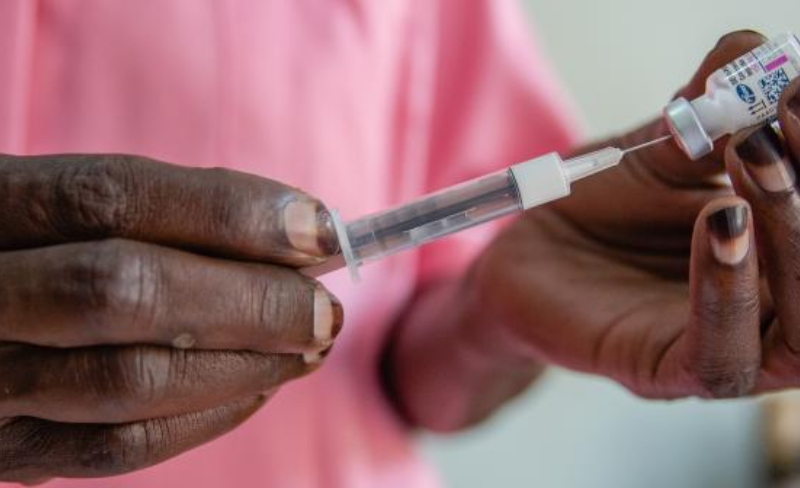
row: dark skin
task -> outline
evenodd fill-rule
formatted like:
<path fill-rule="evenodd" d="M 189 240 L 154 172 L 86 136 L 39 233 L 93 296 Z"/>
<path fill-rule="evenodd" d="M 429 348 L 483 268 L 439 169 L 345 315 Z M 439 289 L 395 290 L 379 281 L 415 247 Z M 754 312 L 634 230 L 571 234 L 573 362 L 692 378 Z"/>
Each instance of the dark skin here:
<path fill-rule="evenodd" d="M 278 183 L 230 171 L 187 169 L 130 156 L 65 156 L 25 157 L 1 156 L 0 165 L 0 371 L 0 480 L 32 482 L 53 477 L 91 477 L 115 475 L 149 466 L 216 438 L 246 420 L 284 383 L 316 370 L 342 324 L 341 307 L 319 284 L 301 275 L 295 268 L 317 264 L 336 249 L 325 209 L 309 196 Z M 317 307 L 328 304 L 322 319 L 331 337 L 320 339 Z M 303 220 L 302 209 L 316 209 L 314 214 Z M 302 212 L 285 213 L 297 201 Z"/>
<path fill-rule="evenodd" d="M 33 482 L 53 477 L 99 477 L 148 467 L 208 441 L 239 425 L 284 383 L 317 369 L 341 325 L 341 310 L 330 295 L 296 270 L 322 262 L 337 250 L 325 208 L 309 196 L 275 182 L 228 171 L 187 169 L 128 156 L 1 157 L 0 164 L 0 391 L 0 480 Z M 794 187 L 767 194 L 753 181 L 737 148 L 753 134 L 748 130 L 702 162 L 689 162 L 675 147 L 664 145 L 630 157 L 621 168 L 580 184 L 570 200 L 528 213 L 499 236 L 462 279 L 429 285 L 408 308 L 386 350 L 387 384 L 399 409 L 417 426 L 450 431 L 476 423 L 528 386 L 548 362 L 613 377 L 641 395 L 663 398 L 686 396 L 727 397 L 798 385 L 795 306 L 800 210 Z M 758 35 L 748 33 L 725 37 L 684 93 L 696 97 L 712 70 L 763 42 Z M 798 83 L 789 89 L 781 107 L 788 161 L 794 165 L 800 152 L 800 124 L 790 108 Z M 625 148 L 664 133 L 658 122 L 612 142 Z M 722 172 L 726 163 L 738 196 L 707 179 Z M 736 229 L 711 216 L 730 208 L 739 210 Z M 327 297 L 329 310 L 320 328 L 319 297 Z M 299 202 L 305 211 L 287 211 Z"/>
<path fill-rule="evenodd" d="M 637 394 L 649 398 L 729 398 L 800 385 L 800 277 L 800 202 L 794 181 L 787 181 L 785 166 L 797 168 L 800 161 L 800 81 L 793 82 L 780 102 L 780 121 L 786 141 L 759 129 L 749 129 L 718 143 L 716 152 L 700 161 L 692 162 L 671 142 L 627 156 L 620 167 L 577 184 L 573 196 L 549 207 L 532 210 L 499 235 L 460 282 L 432 284 L 401 322 L 397 339 L 389 345 L 389 375 L 395 398 L 412 423 L 447 432 L 477 423 L 524 389 L 538 376 L 547 363 L 613 378 Z M 703 93 L 706 77 L 718 68 L 765 41 L 755 32 L 739 32 L 722 39 L 681 94 L 691 99 Z M 597 146 L 631 147 L 669 133 L 660 120 Z M 734 183 L 732 189 L 713 180 L 726 171 Z"/>

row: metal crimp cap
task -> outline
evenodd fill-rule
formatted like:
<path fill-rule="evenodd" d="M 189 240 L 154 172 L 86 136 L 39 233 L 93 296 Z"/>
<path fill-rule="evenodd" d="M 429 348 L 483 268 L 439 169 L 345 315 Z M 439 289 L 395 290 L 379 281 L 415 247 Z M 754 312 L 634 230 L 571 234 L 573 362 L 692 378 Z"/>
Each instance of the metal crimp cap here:
<path fill-rule="evenodd" d="M 686 98 L 678 98 L 669 104 L 665 109 L 664 114 L 670 130 L 681 148 L 693 160 L 697 160 L 712 152 L 714 148 L 713 140 L 709 136 L 703 126 L 692 104 Z"/>

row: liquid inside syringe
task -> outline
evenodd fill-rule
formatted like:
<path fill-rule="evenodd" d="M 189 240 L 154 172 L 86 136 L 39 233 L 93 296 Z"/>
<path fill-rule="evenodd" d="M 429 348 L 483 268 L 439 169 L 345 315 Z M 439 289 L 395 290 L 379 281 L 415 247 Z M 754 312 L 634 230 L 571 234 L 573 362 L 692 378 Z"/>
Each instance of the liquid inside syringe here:
<path fill-rule="evenodd" d="M 322 265 L 304 270 L 310 276 L 319 276 L 346 266 L 355 279 L 361 265 L 407 250 L 415 248 L 438 239 L 499 218 L 538 206 L 569 195 L 571 183 L 617 165 L 627 153 L 668 140 L 670 135 L 627 150 L 611 147 L 563 161 L 555 152 L 489 175 L 448 188 L 395 208 L 343 224 L 337 213 L 333 212 L 342 254 Z"/>

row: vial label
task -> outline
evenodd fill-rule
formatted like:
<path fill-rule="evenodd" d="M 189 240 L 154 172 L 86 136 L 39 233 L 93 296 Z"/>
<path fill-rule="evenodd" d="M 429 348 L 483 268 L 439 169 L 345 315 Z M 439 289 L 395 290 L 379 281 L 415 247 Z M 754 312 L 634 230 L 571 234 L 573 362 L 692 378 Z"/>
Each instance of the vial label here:
<path fill-rule="evenodd" d="M 791 42 L 773 40 L 768 42 L 724 67 L 721 71 L 734 89 L 739 101 L 747 106 L 747 111 L 751 114 L 753 125 L 773 120 L 777 115 L 777 105 L 783 92 L 793 79 L 800 75 L 800 59 Z"/>

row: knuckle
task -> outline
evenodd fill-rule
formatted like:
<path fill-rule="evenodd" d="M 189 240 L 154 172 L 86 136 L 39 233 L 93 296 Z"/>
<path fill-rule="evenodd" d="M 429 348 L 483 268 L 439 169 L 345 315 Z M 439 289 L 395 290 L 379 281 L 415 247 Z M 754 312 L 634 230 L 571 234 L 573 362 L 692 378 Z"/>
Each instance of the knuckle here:
<path fill-rule="evenodd" d="M 800 255 L 800 211 L 796 211 L 789 212 L 781 212 L 777 217 L 781 221 L 775 222 L 776 226 L 780 226 L 786 229 L 785 235 L 783 237 L 785 240 L 783 245 L 786 250 L 782 253 L 787 256 L 792 256 L 793 260 L 800 261 Z M 800 266 L 795 266 L 794 269 L 800 269 Z"/>
<path fill-rule="evenodd" d="M 43 378 L 42 369 L 33 357 L 32 351 L 30 347 L 18 344 L 7 343 L 0 345 L 0 370 L 8 372 L 0 377 L 0 416 L 15 415 L 14 408 L 23 402 L 28 401 L 40 390 Z"/>
<path fill-rule="evenodd" d="M 734 299 L 710 301 L 703 303 L 696 319 L 703 331 L 703 344 L 718 344 L 720 348 L 697 350 L 691 355 L 686 369 L 693 385 L 700 396 L 710 398 L 733 398 L 742 396 L 751 392 L 755 386 L 760 365 L 760 354 L 749 346 L 749 338 L 738 333 L 732 337 L 732 331 L 744 330 L 757 322 L 759 316 L 760 300 L 756 291 L 742 291 Z"/>
<path fill-rule="evenodd" d="M 54 443 L 52 432 L 46 428 L 43 422 L 29 418 L 13 418 L 0 421 L 0 481 L 25 481 L 33 476 L 32 471 L 38 471 L 42 470 L 41 462 L 36 461 L 46 459 L 52 450 Z"/>
<path fill-rule="evenodd" d="M 107 474 L 121 474 L 145 468 L 165 459 L 174 454 L 176 445 L 180 443 L 181 432 L 191 430 L 193 425 L 182 425 L 188 422 L 190 416 L 182 417 L 150 419 L 145 421 L 108 427 L 100 438 L 97 446 L 92 450 L 93 454 L 89 460 L 92 464 L 93 468 Z"/>
<path fill-rule="evenodd" d="M 99 357 L 100 364 L 96 365 L 103 374 L 93 376 L 91 370 L 86 373 L 97 379 L 94 387 L 97 397 L 108 401 L 109 414 L 123 418 L 136 417 L 137 410 L 143 405 L 153 405 L 159 402 L 169 393 L 174 364 L 171 352 L 145 347 L 127 347 Z"/>
<path fill-rule="evenodd" d="M 127 473 L 144 467 L 148 464 L 149 454 L 148 437 L 141 422 L 122 425 L 112 426 L 100 432 L 94 441 L 94 445 L 87 448 L 81 462 L 92 470 L 101 473 L 109 475 Z"/>
<path fill-rule="evenodd" d="M 749 394 L 755 386 L 758 369 L 757 367 L 749 367 L 745 364 L 728 366 L 711 364 L 699 364 L 690 370 L 692 382 L 701 397 L 717 399 L 730 398 L 737 398 Z"/>
<path fill-rule="evenodd" d="M 128 320 L 139 323 L 146 319 L 151 322 L 154 315 L 160 280 L 160 266 L 154 255 L 144 250 L 144 246 L 118 239 L 113 239 L 85 246 L 77 252 L 69 263 L 65 263 L 64 280 L 53 285 L 62 288 L 62 292 L 77 301 L 79 305 L 95 315 L 98 334 L 102 332 L 102 328 L 107 325 L 109 320 Z"/>
<path fill-rule="evenodd" d="M 740 290 L 733 299 L 707 300 L 700 305 L 698 321 L 702 323 L 709 324 L 712 329 L 719 330 L 723 333 L 735 325 L 756 320 L 760 312 L 760 298 L 757 290 Z"/>
<path fill-rule="evenodd" d="M 57 174 L 53 190 L 56 207 L 55 223 L 68 235 L 77 233 L 81 234 L 102 237 L 117 235 L 130 227 L 130 220 L 135 203 L 131 198 L 135 194 L 133 190 L 141 160 L 135 156 L 117 155 L 103 155 L 83 159 L 71 164 L 65 164 Z"/>
<path fill-rule="evenodd" d="M 170 363 L 169 353 L 161 349 L 143 346 L 136 347 L 89 349 L 76 351 L 71 354 L 65 368 L 82 387 L 82 395 L 97 413 L 112 422 L 124 422 L 145 417 L 144 412 L 161 402 L 169 392 Z"/>
<path fill-rule="evenodd" d="M 214 188 L 218 193 L 213 200 L 214 203 L 209 210 L 209 225 L 214 226 L 216 232 L 226 240 L 244 248 L 251 247 L 254 239 L 262 239 L 266 236 L 276 235 L 275 229 L 279 227 L 282 220 L 281 210 L 293 196 L 291 192 L 277 183 L 267 180 L 258 179 L 230 170 L 220 168 L 202 169 L 215 184 Z"/>
<path fill-rule="evenodd" d="M 218 226 L 223 235 L 230 236 L 240 235 L 249 228 L 253 221 L 257 220 L 254 209 L 257 206 L 255 200 L 250 204 L 245 204 L 245 201 L 250 201 L 249 197 L 258 198 L 257 194 L 249 195 L 247 199 L 239 198 L 231 189 L 236 188 L 238 192 L 243 189 L 247 190 L 247 185 L 223 185 L 220 191 L 224 194 L 219 198 L 215 199 L 216 204 L 213 208 L 210 216 L 211 224 Z M 241 177 L 232 171 L 220 168 L 207 169 L 210 176 L 218 181 L 228 181 L 233 182 Z"/>
<path fill-rule="evenodd" d="M 703 304 L 700 312 L 701 316 L 700 322 L 707 324 L 709 328 L 713 331 L 719 330 L 719 334 L 724 334 L 724 330 L 742 322 L 750 322 L 751 317 L 758 317 L 758 312 L 760 305 L 757 297 L 754 299 L 749 296 L 735 302 L 723 301 L 725 302 L 708 302 Z"/>
<path fill-rule="evenodd" d="M 267 279 L 259 280 L 251 289 L 250 306 L 246 307 L 250 316 L 243 320 L 242 324 L 252 324 L 252 334 L 263 342 L 265 338 L 272 342 L 269 346 L 282 350 L 307 351 L 317 346 L 314 330 L 314 302 L 315 292 L 313 284 L 289 271 L 276 269 L 274 274 Z"/>

